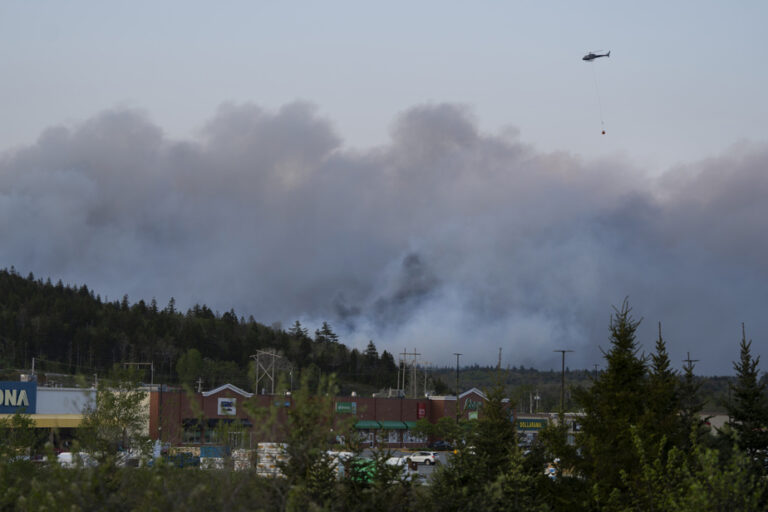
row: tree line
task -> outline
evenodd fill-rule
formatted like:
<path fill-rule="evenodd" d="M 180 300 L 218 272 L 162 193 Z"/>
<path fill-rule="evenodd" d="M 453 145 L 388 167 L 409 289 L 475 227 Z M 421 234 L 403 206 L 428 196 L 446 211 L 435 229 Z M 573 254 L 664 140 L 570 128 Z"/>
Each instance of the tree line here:
<path fill-rule="evenodd" d="M 152 362 L 155 382 L 191 384 L 201 378 L 205 388 L 212 388 L 228 382 L 247 389 L 252 383 L 249 373 L 251 357 L 258 350 L 274 350 L 283 358 L 285 371 L 292 370 L 298 383 L 303 370 L 315 375 L 336 373 L 343 390 L 364 386 L 374 389 L 393 385 L 397 379 L 397 366 L 392 355 L 386 351 L 379 353 L 372 340 L 363 351 L 345 346 L 327 322 L 311 334 L 298 320 L 289 329 L 261 324 L 252 317 L 240 317 L 232 310 L 222 313 L 215 312 L 205 305 L 196 305 L 184 312 L 178 311 L 173 297 L 162 309 L 153 298 L 148 304 L 143 299 L 131 305 L 127 296 L 115 301 L 104 300 L 85 285 L 75 286 L 38 279 L 32 274 L 22 278 L 13 268 L 0 270 L 0 367 L 7 369 L 29 369 L 35 357 L 37 369 L 62 374 L 107 374 L 115 363 Z"/>

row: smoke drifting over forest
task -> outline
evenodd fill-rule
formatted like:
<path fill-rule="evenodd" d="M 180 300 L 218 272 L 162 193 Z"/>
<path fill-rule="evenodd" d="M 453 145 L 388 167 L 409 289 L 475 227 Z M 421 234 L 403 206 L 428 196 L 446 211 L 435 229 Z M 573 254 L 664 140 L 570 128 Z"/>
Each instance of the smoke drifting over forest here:
<path fill-rule="evenodd" d="M 131 302 L 156 298 L 161 307 L 173 296 L 180 310 L 201 303 L 269 324 L 280 320 L 286 328 L 296 319 L 313 329 L 326 319 L 348 345 L 364 347 L 369 339 L 393 353 L 415 348 L 434 364 L 452 364 L 452 352 L 463 352 L 462 363 L 495 364 L 499 346 L 503 347 L 503 364 L 559 369 L 561 348 L 573 349 L 567 366 L 586 368 L 601 362 L 599 346 L 606 347 L 611 308 L 628 296 L 636 318 L 643 318 L 640 343 L 650 352 L 660 322 L 675 366 L 690 352 L 700 373 L 732 373 L 743 321 L 759 355 L 768 340 L 768 200 L 768 145 L 744 143 L 719 156 L 670 169 L 665 175 L 651 177 L 622 155 L 593 161 L 569 153 L 544 153 L 520 140 L 516 132 L 482 133 L 466 108 L 448 104 L 416 106 L 395 118 L 389 144 L 365 150 L 348 149 L 330 121 L 319 116 L 311 104 L 293 103 L 271 112 L 252 105 L 223 105 L 194 140 L 169 140 L 145 113 L 129 110 L 106 111 L 77 125 L 51 127 L 34 143 L 0 155 L 0 266 L 90 288 L 113 301 L 127 294 Z"/>

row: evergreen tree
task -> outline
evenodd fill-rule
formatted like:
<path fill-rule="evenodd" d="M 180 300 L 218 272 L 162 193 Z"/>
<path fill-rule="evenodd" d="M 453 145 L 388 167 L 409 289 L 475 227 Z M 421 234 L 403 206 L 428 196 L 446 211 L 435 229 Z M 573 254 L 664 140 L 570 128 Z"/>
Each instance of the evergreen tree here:
<path fill-rule="evenodd" d="M 694 365 L 689 354 L 686 364 L 683 368 L 683 375 L 680 381 L 679 389 L 680 397 L 680 408 L 679 412 L 680 430 L 683 436 L 680 442 L 680 446 L 686 453 L 690 453 L 693 447 L 693 441 L 701 441 L 706 431 L 704 426 L 705 422 L 700 416 L 704 406 L 704 402 L 700 396 L 701 383 L 696 378 L 694 374 Z"/>
<path fill-rule="evenodd" d="M 707 511 L 717 512 L 722 511 L 757 512 L 765 510 L 766 481 L 749 470 L 750 465 L 747 455 L 737 451 L 732 458 L 723 461 L 717 450 L 707 448 L 694 439 L 690 450 L 682 450 L 674 446 L 665 458 L 656 453 L 645 453 L 638 436 L 636 440 L 638 450 L 641 454 L 640 470 L 636 479 L 631 483 L 636 491 L 627 505 L 615 494 L 607 508 L 626 510 L 694 512 Z"/>
<path fill-rule="evenodd" d="M 431 496 L 437 510 L 477 511 L 510 509 L 510 502 L 528 503 L 533 496 L 533 483 L 519 470 L 520 454 L 517 442 L 515 425 L 511 418 L 513 404 L 504 399 L 504 389 L 498 372 L 496 383 L 487 393 L 487 398 L 480 412 L 480 419 L 466 423 L 465 440 L 456 440 L 465 445 L 450 460 L 448 465 L 435 474 L 431 488 Z M 518 508 L 513 510 L 530 510 L 527 508 Z"/>
<path fill-rule="evenodd" d="M 296 320 L 293 326 L 288 330 L 288 335 L 299 338 L 309 338 L 307 329 L 303 327 L 299 320 Z"/>
<path fill-rule="evenodd" d="M 377 372 L 379 360 L 378 352 L 373 341 L 370 339 L 363 356 L 363 360 L 362 365 L 363 375 L 361 375 L 361 380 L 366 383 L 371 384 L 376 384 Z"/>
<path fill-rule="evenodd" d="M 337 343 L 339 339 L 338 335 L 333 332 L 328 322 L 323 321 L 321 328 L 316 330 L 315 335 L 315 341 L 319 343 Z"/>
<path fill-rule="evenodd" d="M 285 449 L 286 460 L 282 465 L 282 470 L 291 487 L 288 499 L 289 508 L 296 510 L 307 510 L 311 504 L 327 505 L 332 496 L 335 478 L 330 457 L 327 452 L 329 439 L 334 431 L 333 399 L 336 389 L 333 377 L 320 379 L 316 388 L 312 386 L 310 375 L 302 374 L 300 385 L 293 393 L 293 406 L 287 410 L 286 424 L 282 426 L 286 440 Z"/>
<path fill-rule="evenodd" d="M 655 347 L 655 352 L 651 355 L 645 413 L 641 421 L 641 432 L 645 440 L 646 447 L 653 449 L 665 440 L 664 446 L 660 446 L 662 454 L 666 452 L 666 447 L 688 437 L 689 433 L 680 431 L 679 410 L 679 380 L 676 372 L 672 370 L 664 339 L 661 332 L 661 323 L 659 323 L 659 331 Z"/>
<path fill-rule="evenodd" d="M 728 405 L 728 412 L 731 419 L 729 424 L 734 436 L 735 443 L 753 459 L 764 456 L 768 447 L 768 403 L 766 399 L 766 384 L 760 382 L 758 366 L 760 358 L 751 356 L 751 341 L 746 340 L 744 325 L 742 323 L 742 339 L 740 345 L 740 358 L 738 362 L 734 362 L 734 368 L 736 372 L 736 383 L 733 388 L 733 399 Z"/>
<path fill-rule="evenodd" d="M 580 464 L 583 473 L 594 485 L 595 497 L 599 507 L 607 503 L 612 492 L 626 494 L 627 487 L 621 476 L 622 470 L 631 476 L 638 470 L 639 462 L 634 446 L 631 426 L 637 425 L 645 413 L 647 402 L 646 361 L 637 354 L 636 331 L 640 322 L 632 318 L 631 309 L 625 299 L 620 309 L 615 308 L 610 324 L 610 349 L 604 353 L 606 368 L 594 381 L 589 390 L 577 389 L 576 396 L 586 414 L 582 419 L 582 433 L 577 437 L 584 456 Z"/>
<path fill-rule="evenodd" d="M 369 339 L 369 342 L 364 353 L 364 357 L 366 364 L 370 366 L 370 367 L 374 367 L 379 358 L 378 352 L 376 347 L 373 341 Z"/>

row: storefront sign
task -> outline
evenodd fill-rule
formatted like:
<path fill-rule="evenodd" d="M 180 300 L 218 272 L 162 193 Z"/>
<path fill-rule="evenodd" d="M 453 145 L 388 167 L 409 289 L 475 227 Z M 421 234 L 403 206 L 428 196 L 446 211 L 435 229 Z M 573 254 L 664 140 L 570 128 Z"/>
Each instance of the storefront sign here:
<path fill-rule="evenodd" d="M 218 398 L 218 415 L 236 415 L 236 398 Z"/>
<path fill-rule="evenodd" d="M 422 419 L 426 417 L 426 407 L 427 409 L 426 403 L 417 403 L 417 419 Z"/>
<path fill-rule="evenodd" d="M 537 431 L 542 429 L 547 426 L 547 419 L 518 419 L 516 423 L 517 430 L 522 431 Z"/>
<path fill-rule="evenodd" d="M 336 413 L 356 414 L 356 408 L 357 402 L 336 402 Z"/>
<path fill-rule="evenodd" d="M 22 412 L 26 414 L 36 414 L 36 409 L 37 387 L 37 382 L 27 382 L 5 381 L 0 383 L 0 414 L 13 414 L 17 412 Z"/>

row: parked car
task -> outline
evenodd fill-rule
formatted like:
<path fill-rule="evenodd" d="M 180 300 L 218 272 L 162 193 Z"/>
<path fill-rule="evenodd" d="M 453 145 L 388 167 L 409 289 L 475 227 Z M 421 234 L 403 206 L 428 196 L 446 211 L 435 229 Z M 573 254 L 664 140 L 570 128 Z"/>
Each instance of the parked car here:
<path fill-rule="evenodd" d="M 70 452 L 62 452 L 58 454 L 57 459 L 60 465 L 65 468 L 84 467 L 94 467 L 98 465 L 98 463 L 96 459 L 86 452 L 78 452 L 74 453 Z"/>
<path fill-rule="evenodd" d="M 438 461 L 437 454 L 436 452 L 426 451 L 421 451 L 410 455 L 408 458 L 409 460 L 419 464 L 435 465 Z"/>
<path fill-rule="evenodd" d="M 442 440 L 435 440 L 427 446 L 432 450 L 439 450 L 437 451 L 448 450 L 448 451 L 453 450 L 452 445 L 446 441 Z"/>

